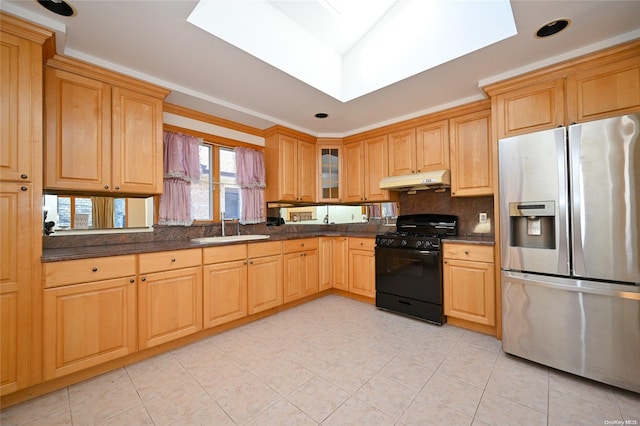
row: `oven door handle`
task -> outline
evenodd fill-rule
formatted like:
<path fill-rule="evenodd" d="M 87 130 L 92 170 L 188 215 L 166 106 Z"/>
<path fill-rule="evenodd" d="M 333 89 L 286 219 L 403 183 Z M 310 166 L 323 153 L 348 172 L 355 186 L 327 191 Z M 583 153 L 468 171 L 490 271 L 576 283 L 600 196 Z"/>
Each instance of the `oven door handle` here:
<path fill-rule="evenodd" d="M 440 255 L 440 251 L 430 251 L 423 250 L 419 251 L 419 254 L 424 255 L 438 256 Z"/>

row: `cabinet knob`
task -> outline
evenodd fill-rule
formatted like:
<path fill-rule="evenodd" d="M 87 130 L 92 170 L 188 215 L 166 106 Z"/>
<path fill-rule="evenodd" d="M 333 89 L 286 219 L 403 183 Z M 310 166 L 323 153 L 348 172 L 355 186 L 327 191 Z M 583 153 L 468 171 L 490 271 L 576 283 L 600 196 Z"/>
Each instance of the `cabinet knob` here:
<path fill-rule="evenodd" d="M 120 190 L 120 187 L 119 186 L 115 186 L 115 190 Z"/>
<path fill-rule="evenodd" d="M 133 284 L 135 281 L 135 279 L 131 278 L 130 280 L 130 284 L 131 282 Z"/>
<path fill-rule="evenodd" d="M 469 250 L 465 250 L 464 252 L 466 256 L 467 255 L 469 254 Z"/>
<path fill-rule="evenodd" d="M 303 243 L 301 243 L 301 247 L 304 247 L 305 244 Z"/>
<path fill-rule="evenodd" d="M 445 260 L 443 263 L 446 264 L 449 262 Z"/>
<path fill-rule="evenodd" d="M 19 189 L 22 191 L 26 191 L 29 189 L 25 186 L 23 186 Z"/>
<path fill-rule="evenodd" d="M 93 272 L 97 272 L 98 270 L 98 268 L 97 267 L 93 267 L 92 270 Z"/>
<path fill-rule="evenodd" d="M 245 262 L 242 263 L 245 265 L 249 264 L 245 261 Z"/>
<path fill-rule="evenodd" d="M 28 175 L 26 174 L 21 174 L 20 178 L 21 177 L 23 179 L 27 179 L 28 177 Z"/>
<path fill-rule="evenodd" d="M 172 257 L 171 262 L 176 262 L 176 260 L 177 259 L 173 258 Z"/>
<path fill-rule="evenodd" d="M 104 189 L 109 189 L 109 185 L 104 185 Z"/>
<path fill-rule="evenodd" d="M 144 278 L 141 278 L 141 281 L 145 282 L 146 281 L 146 277 L 142 277 Z"/>

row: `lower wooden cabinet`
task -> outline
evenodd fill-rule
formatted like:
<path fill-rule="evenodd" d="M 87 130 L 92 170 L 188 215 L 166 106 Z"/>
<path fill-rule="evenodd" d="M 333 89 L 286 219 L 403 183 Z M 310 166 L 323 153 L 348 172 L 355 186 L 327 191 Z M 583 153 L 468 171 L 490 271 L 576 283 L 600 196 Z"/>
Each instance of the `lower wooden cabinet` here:
<path fill-rule="evenodd" d="M 375 256 L 374 251 L 375 243 L 375 239 L 371 238 L 354 238 L 350 237 L 348 240 L 349 250 L 349 292 L 372 298 L 375 297 Z"/>
<path fill-rule="evenodd" d="M 247 279 L 248 273 L 247 244 L 224 247 L 210 247 L 203 250 L 203 310 L 203 328 L 210 328 L 227 322 L 245 317 L 248 313 L 247 298 Z"/>
<path fill-rule="evenodd" d="M 283 303 L 283 269 L 282 246 L 280 242 L 266 242 L 260 243 L 249 244 L 248 249 L 248 313 L 252 314 L 276 307 Z"/>
<path fill-rule="evenodd" d="M 138 291 L 139 345 L 140 349 L 151 347 L 197 332 L 203 328 L 202 301 L 202 284 L 201 249 L 193 249 L 143 254 L 139 255 L 139 287 Z"/>
<path fill-rule="evenodd" d="M 291 240 L 284 242 L 284 248 L 283 263 L 284 269 L 283 280 L 283 302 L 287 303 L 318 292 L 318 238 L 309 238 L 307 239 Z"/>
<path fill-rule="evenodd" d="M 51 288 L 44 290 L 44 316 L 43 320 L 44 336 L 44 380 L 52 379 L 115 359 L 136 351 L 136 280 L 135 276 Z"/>
<path fill-rule="evenodd" d="M 347 291 L 349 290 L 348 247 L 348 237 L 340 236 L 320 238 L 318 254 L 319 258 L 319 291 L 335 288 Z"/>
<path fill-rule="evenodd" d="M 444 267 L 443 271 L 444 281 L 444 309 L 445 315 L 489 326 L 495 326 L 495 285 L 493 255 L 493 247 L 477 245 L 455 244 L 444 244 L 443 251 Z"/>

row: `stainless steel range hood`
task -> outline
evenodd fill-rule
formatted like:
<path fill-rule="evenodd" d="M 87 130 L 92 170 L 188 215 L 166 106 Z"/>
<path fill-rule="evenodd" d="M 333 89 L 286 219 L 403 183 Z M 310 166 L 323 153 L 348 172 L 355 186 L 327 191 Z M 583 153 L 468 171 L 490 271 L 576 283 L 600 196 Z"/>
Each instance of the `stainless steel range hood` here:
<path fill-rule="evenodd" d="M 384 189 L 398 191 L 408 191 L 429 189 L 446 188 L 450 187 L 450 171 L 448 170 L 442 170 L 405 175 L 388 177 L 381 180 L 379 185 L 381 189 Z"/>

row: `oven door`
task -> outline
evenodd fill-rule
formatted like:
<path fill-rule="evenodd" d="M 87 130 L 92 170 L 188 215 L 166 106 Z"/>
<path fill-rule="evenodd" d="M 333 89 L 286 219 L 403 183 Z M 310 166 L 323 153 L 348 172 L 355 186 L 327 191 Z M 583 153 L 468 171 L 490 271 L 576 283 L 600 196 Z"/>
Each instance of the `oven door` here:
<path fill-rule="evenodd" d="M 442 304 L 442 269 L 441 252 L 437 250 L 428 250 L 376 247 L 375 252 L 376 274 L 376 291 L 421 301 L 437 304 Z"/>

